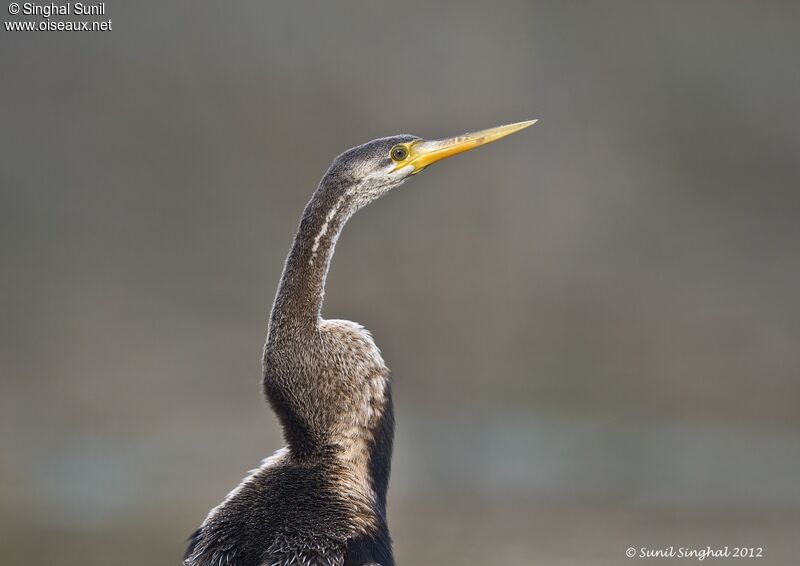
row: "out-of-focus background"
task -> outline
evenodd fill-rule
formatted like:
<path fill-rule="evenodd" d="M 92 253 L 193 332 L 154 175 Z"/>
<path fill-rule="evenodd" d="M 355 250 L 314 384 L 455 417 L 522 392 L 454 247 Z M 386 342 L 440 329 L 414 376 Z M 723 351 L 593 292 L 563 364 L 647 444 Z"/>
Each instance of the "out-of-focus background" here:
<path fill-rule="evenodd" d="M 800 6 L 789 2 L 359 2 L 227 3 L 197 1 L 106 3 L 113 32 L 0 32 L 0 312 L 0 553 L 4 565 L 179 565 L 184 539 L 247 471 L 281 445 L 280 433 L 260 394 L 260 356 L 270 304 L 299 214 L 329 162 L 339 152 L 375 137 L 398 133 L 438 137 L 538 116 L 540 123 L 521 134 L 432 168 L 355 217 L 342 236 L 329 280 L 325 314 L 359 321 L 372 330 L 394 372 L 398 426 L 389 512 L 399 565 L 614 565 L 626 562 L 625 548 L 763 546 L 761 564 L 796 565 L 800 530 L 800 111 Z"/>

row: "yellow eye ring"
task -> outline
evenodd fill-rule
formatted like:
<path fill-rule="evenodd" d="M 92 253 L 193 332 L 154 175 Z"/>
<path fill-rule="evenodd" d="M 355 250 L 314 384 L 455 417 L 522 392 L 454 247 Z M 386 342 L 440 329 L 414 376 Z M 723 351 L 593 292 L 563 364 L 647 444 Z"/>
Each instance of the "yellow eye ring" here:
<path fill-rule="evenodd" d="M 392 160 L 396 162 L 400 162 L 405 160 L 408 156 L 408 150 L 405 146 L 401 145 L 396 145 L 391 149 L 390 154 Z"/>

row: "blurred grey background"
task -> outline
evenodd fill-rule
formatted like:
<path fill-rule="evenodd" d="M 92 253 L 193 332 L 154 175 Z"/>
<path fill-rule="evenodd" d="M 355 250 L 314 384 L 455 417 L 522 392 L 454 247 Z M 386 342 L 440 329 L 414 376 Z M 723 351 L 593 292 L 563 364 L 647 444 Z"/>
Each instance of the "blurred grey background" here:
<path fill-rule="evenodd" d="M 608 565 L 645 562 L 624 558 L 626 547 L 763 546 L 762 564 L 797 564 L 800 525 L 800 222 L 799 5 L 791 2 L 409 2 L 148 2 L 106 4 L 114 29 L 108 33 L 0 32 L 0 307 L 0 553 L 4 565 L 179 565 L 184 539 L 250 468 L 282 445 L 279 431 L 260 394 L 260 356 L 270 304 L 300 212 L 333 156 L 354 145 L 395 132 L 439 137 L 537 116 L 541 123 L 521 134 L 432 168 L 355 217 L 341 238 L 329 281 L 325 313 L 361 322 L 372 330 L 394 374 L 398 429 L 389 511 L 399 564 Z"/>

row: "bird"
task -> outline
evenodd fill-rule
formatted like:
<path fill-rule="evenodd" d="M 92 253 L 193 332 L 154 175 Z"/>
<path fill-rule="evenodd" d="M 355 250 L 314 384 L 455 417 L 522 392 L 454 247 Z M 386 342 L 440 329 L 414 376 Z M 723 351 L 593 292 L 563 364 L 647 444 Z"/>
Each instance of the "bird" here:
<path fill-rule="evenodd" d="M 389 371 L 369 331 L 357 323 L 321 317 L 326 278 L 337 241 L 346 222 L 357 211 L 436 162 L 495 141 L 535 124 L 534 119 L 438 140 L 427 140 L 411 135 L 398 135 L 376 139 L 348 150 L 334 159 L 305 207 L 284 267 L 269 317 L 262 361 L 264 395 L 281 425 L 286 446 L 269 457 L 208 513 L 200 527 L 189 537 L 183 566 L 395 566 L 387 519 L 386 504 L 393 445 L 394 415 Z"/>

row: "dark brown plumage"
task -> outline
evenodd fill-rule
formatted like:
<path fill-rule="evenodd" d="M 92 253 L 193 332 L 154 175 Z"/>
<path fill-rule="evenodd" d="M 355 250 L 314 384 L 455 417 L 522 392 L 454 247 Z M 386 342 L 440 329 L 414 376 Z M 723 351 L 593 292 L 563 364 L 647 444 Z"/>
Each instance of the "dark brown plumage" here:
<path fill-rule="evenodd" d="M 263 564 L 337 566 L 377 562 L 384 566 L 393 565 L 385 508 L 393 435 L 393 416 L 388 371 L 369 333 L 357 324 L 320 318 L 325 279 L 338 235 L 347 219 L 360 207 L 402 181 L 408 176 L 387 177 L 385 184 L 370 180 L 366 172 L 391 167 L 390 149 L 397 144 L 415 139 L 409 135 L 374 141 L 344 153 L 335 160 L 304 211 L 273 306 L 263 360 L 265 394 L 283 427 L 288 447 L 268 460 L 213 510 L 191 540 L 185 562 L 187 566 L 223 565 L 259 566 Z"/>

